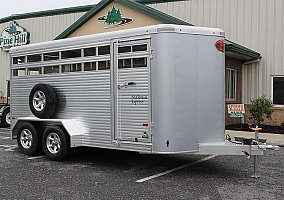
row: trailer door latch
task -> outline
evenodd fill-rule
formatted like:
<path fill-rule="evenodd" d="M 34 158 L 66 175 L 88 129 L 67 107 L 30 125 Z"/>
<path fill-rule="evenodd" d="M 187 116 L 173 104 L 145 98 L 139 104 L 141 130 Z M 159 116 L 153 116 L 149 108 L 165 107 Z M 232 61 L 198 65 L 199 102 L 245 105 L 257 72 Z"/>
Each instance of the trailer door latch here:
<path fill-rule="evenodd" d="M 167 147 L 169 147 L 169 141 L 168 139 L 166 143 Z"/>
<path fill-rule="evenodd" d="M 129 82 L 125 81 L 122 85 L 118 85 L 118 89 L 127 88 L 129 86 L 134 86 L 137 84 L 134 82 Z"/>

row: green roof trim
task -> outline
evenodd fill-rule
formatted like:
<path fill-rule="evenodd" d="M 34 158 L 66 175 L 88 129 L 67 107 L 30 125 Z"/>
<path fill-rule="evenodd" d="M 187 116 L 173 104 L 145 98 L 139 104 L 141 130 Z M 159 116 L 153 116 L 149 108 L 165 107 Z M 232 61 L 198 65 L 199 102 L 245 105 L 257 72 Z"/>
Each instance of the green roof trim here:
<path fill-rule="evenodd" d="M 248 48 L 236 43 L 231 41 L 227 39 L 225 39 L 225 51 L 228 51 L 236 53 L 241 54 L 249 58 L 248 60 L 253 60 L 260 59 L 262 58 L 260 53 L 259 53 Z"/>
<path fill-rule="evenodd" d="M 36 17 L 40 17 L 49 16 L 66 14 L 73 13 L 82 12 L 86 12 L 88 11 L 95 6 L 95 4 L 93 5 L 89 5 L 73 7 L 58 9 L 50 10 L 35 12 L 19 14 L 12 15 L 7 17 L 3 18 L 0 19 L 0 23 L 3 23 L 21 19 L 24 19 Z"/>
<path fill-rule="evenodd" d="M 135 1 L 140 3 L 143 4 L 148 4 L 163 3 L 171 2 L 180 1 L 188 1 L 186 0 L 135 0 Z"/>
<path fill-rule="evenodd" d="M 55 40 L 60 39 L 66 38 L 95 15 L 99 12 L 106 6 L 113 1 L 119 3 L 128 7 L 136 10 L 149 16 L 151 16 L 164 22 L 165 23 L 178 24 L 183 25 L 187 25 L 192 26 L 192 24 L 190 24 L 184 21 L 157 10 L 144 5 L 136 2 L 135 1 L 125 0 L 103 0 L 100 2 L 75 22 L 63 32 L 55 38 Z"/>

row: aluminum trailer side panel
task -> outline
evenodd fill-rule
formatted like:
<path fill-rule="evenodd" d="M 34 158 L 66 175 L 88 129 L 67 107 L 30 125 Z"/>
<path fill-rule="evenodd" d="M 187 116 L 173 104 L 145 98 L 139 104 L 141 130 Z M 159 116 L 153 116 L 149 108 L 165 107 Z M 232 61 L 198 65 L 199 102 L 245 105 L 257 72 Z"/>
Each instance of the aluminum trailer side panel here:
<path fill-rule="evenodd" d="M 12 95 L 13 115 L 22 121 L 24 121 L 26 116 L 33 116 L 29 108 L 29 94 L 33 86 L 38 83 L 45 83 L 50 85 L 55 89 L 58 96 L 59 102 L 58 108 L 54 119 L 71 119 L 74 121 L 80 121 L 85 131 L 79 136 L 75 134 L 74 139 L 79 142 L 70 145 L 75 146 L 85 146 L 118 149 L 143 152 L 151 152 L 152 145 L 141 143 L 137 143 L 123 142 L 123 145 L 114 143 L 111 128 L 111 110 L 110 75 L 109 70 L 104 72 L 89 72 L 87 73 L 79 72 L 75 74 L 58 75 L 43 76 L 33 77 L 32 79 L 28 79 L 20 77 L 16 80 L 12 82 Z M 52 124 L 53 122 L 47 119 L 39 119 L 36 121 Z M 34 122 L 36 119 L 31 120 L 26 120 Z M 66 124 L 62 123 L 63 127 Z"/>
<path fill-rule="evenodd" d="M 111 115 L 110 106 L 111 102 L 110 95 L 110 71 L 104 71 L 102 72 L 95 72 L 81 73 L 83 72 L 60 74 L 56 75 L 36 76 L 27 78 L 25 77 L 16 77 L 12 82 L 12 115 L 18 118 L 29 116 L 33 116 L 29 107 L 29 95 L 32 87 L 38 83 L 43 83 L 51 85 L 55 90 L 58 96 L 58 105 L 56 115 L 52 118 L 57 119 L 80 119 L 83 123 L 89 133 L 97 133 L 95 134 L 90 134 L 84 138 L 82 138 L 82 144 L 87 146 L 93 143 L 104 143 L 107 145 L 111 139 Z"/>

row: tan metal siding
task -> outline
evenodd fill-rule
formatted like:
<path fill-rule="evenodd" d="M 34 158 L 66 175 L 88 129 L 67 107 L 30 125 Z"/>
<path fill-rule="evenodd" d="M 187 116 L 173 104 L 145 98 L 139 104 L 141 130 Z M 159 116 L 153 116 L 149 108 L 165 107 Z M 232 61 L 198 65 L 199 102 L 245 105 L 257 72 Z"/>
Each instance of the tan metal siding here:
<path fill-rule="evenodd" d="M 0 93 L 1 97 L 6 97 L 7 95 L 7 80 L 10 80 L 10 74 L 8 69 L 7 68 L 10 64 L 9 54 L 8 52 L 0 51 Z M 3 99 L 0 99 L 0 101 L 1 103 Z"/>
<path fill-rule="evenodd" d="M 73 13 L 69 14 L 59 15 L 40 17 L 31 18 L 16 20 L 20 26 L 25 27 L 30 33 L 30 43 L 34 43 L 53 40 L 57 36 L 84 14 L 84 11 L 79 13 Z M 6 89 L 7 85 L 6 84 L 6 80 L 10 80 L 10 60 L 9 53 L 1 50 L 0 51 L 0 91 L 3 91 L 5 98 L 7 93 Z M 0 24 L 0 31 L 1 31 L 8 27 L 10 22 Z"/>
<path fill-rule="evenodd" d="M 248 103 L 253 98 L 263 95 L 270 97 L 271 93 L 271 75 L 284 75 L 284 5 L 283 0 L 189 0 L 187 1 L 173 2 L 154 4 L 148 5 L 157 9 L 181 19 L 198 26 L 205 26 L 222 28 L 225 32 L 227 38 L 256 51 L 261 53 L 263 59 L 257 64 L 249 64 L 244 66 L 243 73 L 243 97 L 244 103 Z"/>

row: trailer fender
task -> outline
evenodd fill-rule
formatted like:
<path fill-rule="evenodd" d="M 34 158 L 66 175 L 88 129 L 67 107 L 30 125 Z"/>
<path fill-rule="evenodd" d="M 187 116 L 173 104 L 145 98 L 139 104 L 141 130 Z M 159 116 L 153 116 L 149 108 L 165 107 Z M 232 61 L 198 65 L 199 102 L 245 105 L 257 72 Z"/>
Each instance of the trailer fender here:
<path fill-rule="evenodd" d="M 22 118 L 18 118 L 11 130 L 12 130 L 12 139 L 17 139 L 17 133 L 19 129 L 22 125 L 23 123 L 28 122 L 36 126 L 42 127 L 42 131 L 50 126 L 62 126 L 63 128 L 70 137 L 70 146 L 73 147 L 82 146 L 82 142 L 81 140 L 82 136 L 87 134 L 90 132 L 89 131 L 84 124 L 81 119 L 41 119 L 33 117 L 26 117 Z"/>

